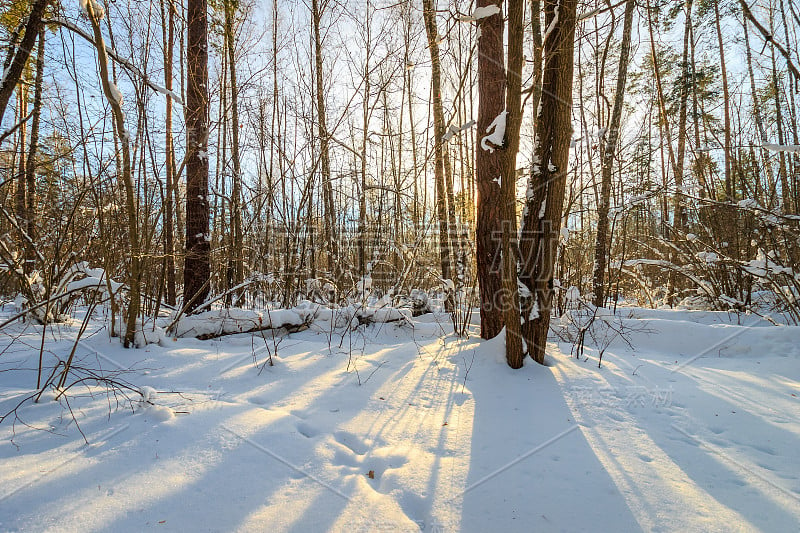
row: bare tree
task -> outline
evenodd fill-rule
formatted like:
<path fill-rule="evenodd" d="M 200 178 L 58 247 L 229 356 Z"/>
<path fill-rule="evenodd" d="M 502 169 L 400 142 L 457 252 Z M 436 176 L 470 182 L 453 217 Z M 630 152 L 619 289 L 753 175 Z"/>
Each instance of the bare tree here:
<path fill-rule="evenodd" d="M 612 175 L 621 122 L 630 52 L 633 15 L 635 0 L 626 0 L 622 38 L 614 101 L 611 119 L 603 143 L 601 154 L 602 173 L 601 190 L 598 208 L 598 221 L 595 244 L 593 283 L 594 304 L 599 307 L 605 305 L 605 287 L 604 278 L 607 265 L 611 236 L 609 232 L 609 215 Z"/>

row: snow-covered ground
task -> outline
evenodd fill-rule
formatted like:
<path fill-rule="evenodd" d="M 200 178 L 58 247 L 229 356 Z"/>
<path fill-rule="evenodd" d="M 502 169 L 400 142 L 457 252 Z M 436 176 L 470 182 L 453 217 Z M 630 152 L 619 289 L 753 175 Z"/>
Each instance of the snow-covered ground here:
<path fill-rule="evenodd" d="M 604 352 L 602 369 L 597 367 L 597 350 L 588 345 L 582 359 L 570 357 L 571 344 L 554 342 L 548 349 L 548 368 L 530 364 L 515 372 L 504 365 L 502 340 L 458 339 L 444 335 L 452 329 L 444 316 L 425 315 L 405 324 L 376 324 L 334 334 L 319 325 L 278 340 L 267 334 L 229 336 L 216 340 L 170 339 L 140 350 L 125 350 L 109 338 L 100 320 L 91 323 L 74 353 L 81 367 L 107 370 L 145 394 L 127 392 L 131 402 L 100 387 L 74 386 L 68 401 L 27 403 L 0 425 L 0 531 L 536 531 L 797 531 L 800 523 L 800 330 L 724 313 L 624 309 L 632 350 L 619 338 Z M 0 413 L 10 411 L 35 386 L 42 327 L 15 324 L 0 339 Z M 69 356 L 79 324 L 55 328 L 45 336 L 44 363 Z M 274 365 L 257 368 L 271 352 Z"/>

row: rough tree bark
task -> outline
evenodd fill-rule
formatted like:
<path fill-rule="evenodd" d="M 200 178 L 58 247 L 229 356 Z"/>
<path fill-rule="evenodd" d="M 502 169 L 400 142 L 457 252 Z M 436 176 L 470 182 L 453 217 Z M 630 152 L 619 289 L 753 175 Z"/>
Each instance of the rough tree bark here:
<path fill-rule="evenodd" d="M 577 0 L 544 0 L 546 36 L 544 40 L 544 66 L 542 84 L 542 97 L 538 115 L 534 167 L 526 200 L 520 246 L 522 261 L 520 278 L 532 294 L 531 301 L 523 312 L 523 334 L 529 354 L 537 362 L 543 365 L 553 297 L 553 274 L 561 221 L 572 131 L 571 121 L 574 42 Z"/>
<path fill-rule="evenodd" d="M 501 248 L 503 206 L 500 192 L 503 158 L 501 151 L 482 143 L 481 139 L 487 134 L 492 132 L 492 125 L 504 112 L 504 101 L 506 85 L 503 45 L 503 20 L 500 13 L 482 18 L 478 22 L 480 37 L 478 41 L 478 84 L 480 97 L 478 111 L 476 142 L 481 145 L 476 150 L 477 211 L 476 238 L 477 273 L 480 297 L 481 335 L 484 339 L 492 338 L 499 334 L 504 324 L 501 296 L 502 292 L 502 275 L 499 261 Z M 477 7 L 496 6 L 495 0 L 477 0 Z"/>
<path fill-rule="evenodd" d="M 524 0 L 508 0 L 508 57 L 506 79 L 506 118 L 505 145 L 501 188 L 502 214 L 501 261 L 502 267 L 503 299 L 502 303 L 506 333 L 506 359 L 509 366 L 515 369 L 522 368 L 524 357 L 520 319 L 520 307 L 518 283 L 516 186 L 516 161 L 520 143 L 520 131 L 522 119 L 521 94 L 523 61 L 524 19 Z"/>
<path fill-rule="evenodd" d="M 186 87 L 185 116 L 187 134 L 186 177 L 187 182 L 186 215 L 186 250 L 184 262 L 184 306 L 187 312 L 191 312 L 203 303 L 208 296 L 210 279 L 210 240 L 208 186 L 209 165 L 208 148 L 208 40 L 207 0 L 188 0 L 187 5 Z"/>
<path fill-rule="evenodd" d="M 164 197 L 164 230 L 165 238 L 164 242 L 166 265 L 166 300 L 168 304 L 174 306 L 176 302 L 175 248 L 174 235 L 174 199 L 175 195 L 173 191 L 176 187 L 175 180 L 175 160 L 172 130 L 172 122 L 173 100 L 171 94 L 173 87 L 173 79 L 172 74 L 173 62 L 174 34 L 175 26 L 174 22 L 175 8 L 172 0 L 166 0 L 167 5 L 165 14 L 165 1 L 162 0 L 161 8 L 164 21 L 163 34 L 165 44 L 164 49 L 164 68 L 165 88 L 171 93 L 166 95 L 165 116 L 165 153 L 166 193 Z"/>

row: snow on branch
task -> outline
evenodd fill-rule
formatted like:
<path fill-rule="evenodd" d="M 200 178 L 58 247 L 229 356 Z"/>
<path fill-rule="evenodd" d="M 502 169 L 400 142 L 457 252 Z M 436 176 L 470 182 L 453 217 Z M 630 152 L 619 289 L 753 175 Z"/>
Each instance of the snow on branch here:
<path fill-rule="evenodd" d="M 489 17 L 500 13 L 501 9 L 498 5 L 487 5 L 489 6 L 478 7 L 473 11 L 472 15 L 465 15 L 460 17 L 459 20 L 462 22 L 475 22 L 481 19 Z"/>
<path fill-rule="evenodd" d="M 97 19 L 98 20 L 103 20 L 105 13 L 104 7 L 96 0 L 79 0 L 79 2 L 82 12 L 88 16 L 89 16 L 89 6 L 91 2 L 92 11 Z"/>
<path fill-rule="evenodd" d="M 471 120 L 459 127 L 451 125 L 446 133 L 442 137 L 442 142 L 447 142 L 455 135 L 471 128 L 476 124 L 476 120 Z"/>
<path fill-rule="evenodd" d="M 170 96 L 176 104 L 183 105 L 183 101 L 178 94 L 159 85 L 150 80 L 147 75 L 129 61 L 121 56 L 113 49 L 109 46 L 105 46 L 105 49 L 110 58 L 137 77 L 138 77 L 149 87 L 153 90 L 166 96 Z M 60 17 L 42 21 L 47 25 L 53 24 L 58 25 L 75 33 L 94 45 L 94 39 L 86 32 L 70 21 Z M 85 0 L 87 4 L 89 0 Z M 82 0 L 82 7 L 84 0 Z"/>
<path fill-rule="evenodd" d="M 762 147 L 767 150 L 777 152 L 783 152 L 800 153 L 800 145 L 784 145 L 764 143 Z"/>

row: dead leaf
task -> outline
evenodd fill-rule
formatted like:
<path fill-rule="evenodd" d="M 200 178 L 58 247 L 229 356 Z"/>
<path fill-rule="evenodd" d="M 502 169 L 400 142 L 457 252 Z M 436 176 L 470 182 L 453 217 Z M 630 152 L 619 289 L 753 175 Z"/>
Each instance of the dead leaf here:
<path fill-rule="evenodd" d="M 371 479 L 375 479 L 375 472 L 374 470 L 370 470 L 367 475 Z"/>

